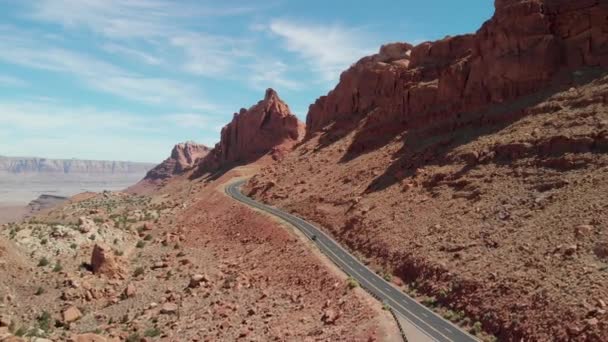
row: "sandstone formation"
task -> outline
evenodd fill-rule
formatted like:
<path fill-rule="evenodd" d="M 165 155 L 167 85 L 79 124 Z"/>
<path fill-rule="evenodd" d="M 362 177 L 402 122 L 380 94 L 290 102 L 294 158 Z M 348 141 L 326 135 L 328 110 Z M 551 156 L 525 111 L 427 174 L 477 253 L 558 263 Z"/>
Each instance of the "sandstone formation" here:
<path fill-rule="evenodd" d="M 363 58 L 342 74 L 338 86 L 311 106 L 307 118 L 307 137 L 282 162 L 267 167 L 246 185 L 250 195 L 319 224 L 356 255 L 360 255 L 379 273 L 392 273 L 405 291 L 432 305 L 443 316 L 476 332 L 483 330 L 492 335 L 479 338 L 490 340 L 604 341 L 608 339 L 608 317 L 602 305 L 608 297 L 605 268 L 608 252 L 605 230 L 608 225 L 606 195 L 608 188 L 608 5 L 607 1 L 506 0 L 495 2 L 497 13 L 474 34 L 458 36 L 414 46 L 406 43 L 386 44 L 376 55 Z"/>
<path fill-rule="evenodd" d="M 163 180 L 182 173 L 191 168 L 200 160 L 208 154 L 210 150 L 207 146 L 190 141 L 175 145 L 171 153 L 171 156 L 155 167 L 147 173 L 144 179 L 147 180 Z"/>
<path fill-rule="evenodd" d="M 378 135 L 396 133 L 403 130 L 424 129 L 426 135 L 453 129 L 476 120 L 493 120 L 487 117 L 480 118 L 473 113 L 489 106 L 530 94 L 546 86 L 560 74 L 567 81 L 575 70 L 584 67 L 608 67 L 608 5 L 605 1 L 593 0 L 580 1 L 558 0 L 495 0 L 496 12 L 475 34 L 447 37 L 440 41 L 423 43 L 415 46 L 405 43 L 396 43 L 383 46 L 378 54 L 364 58 L 343 73 L 336 88 L 311 105 L 307 118 L 307 137 L 313 135 L 328 125 L 338 121 L 358 121 L 364 119 L 365 132 L 360 132 L 360 148 L 366 148 L 366 139 L 372 140 Z"/>
<path fill-rule="evenodd" d="M 239 113 L 235 113 L 231 122 L 222 128 L 220 141 L 208 155 L 202 159 L 197 174 L 215 170 L 226 166 L 253 161 L 269 152 L 274 153 L 274 158 L 280 158 L 281 154 L 303 136 L 304 126 L 290 110 L 287 104 L 281 100 L 274 89 L 266 89 L 265 98 L 249 109 L 242 108 Z"/>

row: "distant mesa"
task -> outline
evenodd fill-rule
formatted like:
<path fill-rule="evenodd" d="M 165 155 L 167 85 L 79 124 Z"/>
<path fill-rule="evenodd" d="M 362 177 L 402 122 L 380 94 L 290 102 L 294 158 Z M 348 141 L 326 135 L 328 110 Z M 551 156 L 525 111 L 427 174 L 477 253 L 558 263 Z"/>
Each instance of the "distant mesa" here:
<path fill-rule="evenodd" d="M 68 159 L 50 159 L 34 157 L 8 157 L 0 156 L 0 173 L 15 174 L 55 174 L 78 175 L 121 175 L 144 174 L 154 166 L 155 164 L 123 161 L 106 161 L 90 160 Z"/>

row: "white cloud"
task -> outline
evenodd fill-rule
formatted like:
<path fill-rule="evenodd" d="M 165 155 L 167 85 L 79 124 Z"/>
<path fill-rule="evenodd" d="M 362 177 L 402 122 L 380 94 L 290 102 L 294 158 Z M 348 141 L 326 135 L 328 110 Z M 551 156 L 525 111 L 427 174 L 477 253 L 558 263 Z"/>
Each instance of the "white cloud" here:
<path fill-rule="evenodd" d="M 0 40 L 0 60 L 7 62 L 32 68 L 73 75 L 90 88 L 131 100 L 148 104 L 162 104 L 192 109 L 216 110 L 216 106 L 205 99 L 203 95 L 193 86 L 169 79 L 143 76 L 88 55 L 60 48 L 47 46 L 45 41 L 38 41 L 15 30 L 5 30 L 1 33 L 12 33 L 9 39 Z"/>
<path fill-rule="evenodd" d="M 113 43 L 107 43 L 102 46 L 104 50 L 110 53 L 122 55 L 145 63 L 151 65 L 158 65 L 163 63 L 162 59 L 158 57 L 148 53 L 142 51 L 117 44 Z"/>
<path fill-rule="evenodd" d="M 194 128 L 202 130 L 209 130 L 213 128 L 213 125 L 209 117 L 204 115 L 192 113 L 179 113 L 175 114 L 171 114 L 164 116 L 164 120 L 168 123 L 184 128 Z"/>
<path fill-rule="evenodd" d="M 250 86 L 256 89 L 260 90 L 268 88 L 295 90 L 299 88 L 299 84 L 297 82 L 286 77 L 286 74 L 288 70 L 288 66 L 284 63 L 277 60 L 259 59 L 249 67 L 251 67 L 249 79 Z"/>
<path fill-rule="evenodd" d="M 29 85 L 29 83 L 22 79 L 10 76 L 0 75 L 0 87 L 25 87 Z"/>
<path fill-rule="evenodd" d="M 333 81 L 337 79 L 340 73 L 363 56 L 373 53 L 377 49 L 364 46 L 364 35 L 356 30 L 347 28 L 337 25 L 310 25 L 283 20 L 273 20 L 269 27 L 270 31 L 283 39 L 287 50 L 300 56 L 326 81 Z"/>
<path fill-rule="evenodd" d="M 31 4 L 31 17 L 37 20 L 62 24 L 67 27 L 85 27 L 96 33 L 109 37 L 118 38 L 146 38 L 170 36 L 179 30 L 179 21 L 205 16 L 235 15 L 247 12 L 251 8 L 239 6 L 220 8 L 207 8 L 200 5 L 200 3 L 189 1 L 181 1 L 178 6 L 174 1 L 162 0 L 39 0 Z"/>

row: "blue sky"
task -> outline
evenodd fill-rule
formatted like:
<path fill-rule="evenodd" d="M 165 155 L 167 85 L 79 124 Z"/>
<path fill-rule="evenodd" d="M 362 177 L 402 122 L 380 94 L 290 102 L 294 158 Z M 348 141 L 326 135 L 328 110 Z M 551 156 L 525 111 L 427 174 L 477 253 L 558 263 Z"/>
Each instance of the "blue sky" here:
<path fill-rule="evenodd" d="M 266 88 L 273 87 L 300 118 L 305 119 L 308 105 L 334 87 L 342 71 L 363 56 L 376 52 L 381 44 L 396 41 L 416 43 L 474 31 L 493 14 L 493 0 L 469 0 L 465 3 L 450 0 L 400 1 L 298 1 L 276 0 L 261 1 L 93 0 L 0 0 L 0 155 L 59 158 L 106 159 L 158 162 L 167 157 L 174 143 L 192 140 L 212 146 L 219 138 L 219 131 L 241 107 L 248 107 L 262 98 Z"/>

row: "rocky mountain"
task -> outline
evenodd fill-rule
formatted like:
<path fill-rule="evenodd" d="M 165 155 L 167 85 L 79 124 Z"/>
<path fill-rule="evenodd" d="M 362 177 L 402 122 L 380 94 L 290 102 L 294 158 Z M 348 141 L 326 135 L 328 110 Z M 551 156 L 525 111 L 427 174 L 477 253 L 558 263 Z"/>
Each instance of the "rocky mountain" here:
<path fill-rule="evenodd" d="M 479 111 L 490 106 L 531 94 L 553 83 L 566 83 L 572 79 L 572 71 L 587 67 L 607 67 L 608 41 L 606 15 L 608 10 L 604 1 L 591 0 L 587 1 L 495 0 L 496 14 L 474 34 L 449 37 L 435 42 L 426 42 L 415 46 L 405 43 L 389 44 L 381 48 L 379 53 L 362 59 L 341 75 L 340 81 L 336 88 L 327 95 L 320 98 L 311 106 L 307 119 L 307 133 L 309 137 L 331 124 L 346 121 L 362 126 L 358 138 L 359 144 L 353 148 L 365 148 L 367 138 L 374 141 L 379 134 L 388 137 L 404 130 L 421 130 L 426 137 L 469 125 L 479 125 L 479 121 L 489 121 L 498 119 L 490 115 L 480 116 Z"/>
<path fill-rule="evenodd" d="M 405 290 L 434 307 L 443 316 L 465 326 L 481 328 L 501 340 L 605 341 L 608 337 L 606 274 L 608 207 L 604 199 L 608 189 L 608 5 L 605 1 L 522 0 L 497 0 L 495 14 L 475 33 L 420 44 L 396 43 L 384 45 L 376 55 L 365 57 L 342 74 L 338 86 L 309 107 L 306 138 L 279 163 L 268 166 L 246 185 L 252 196 L 295 213 L 327 229 L 331 235 L 370 263 L 379 273 L 392 274 Z"/>
<path fill-rule="evenodd" d="M 102 161 L 70 159 L 53 159 L 30 157 L 6 157 L 0 156 L 0 173 L 15 174 L 41 174 L 92 175 L 116 175 L 143 174 L 152 168 L 155 164 L 147 163 L 130 162 L 120 161 Z"/>
<path fill-rule="evenodd" d="M 210 149 L 204 145 L 189 141 L 175 145 L 171 153 L 170 157 L 165 160 L 147 173 L 144 179 L 147 180 L 160 180 L 167 179 L 175 175 L 180 174 L 193 167 L 204 157 L 209 153 Z"/>
<path fill-rule="evenodd" d="M 237 163 L 250 162 L 270 152 L 275 158 L 279 158 L 287 150 L 304 136 L 304 126 L 290 110 L 287 104 L 281 100 L 276 91 L 267 88 L 264 99 L 248 109 L 242 108 L 239 113 L 235 113 L 232 121 L 222 128 L 220 141 L 208 155 L 200 161 L 198 173 L 202 173 Z"/>

